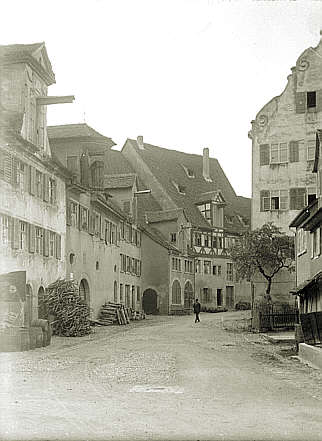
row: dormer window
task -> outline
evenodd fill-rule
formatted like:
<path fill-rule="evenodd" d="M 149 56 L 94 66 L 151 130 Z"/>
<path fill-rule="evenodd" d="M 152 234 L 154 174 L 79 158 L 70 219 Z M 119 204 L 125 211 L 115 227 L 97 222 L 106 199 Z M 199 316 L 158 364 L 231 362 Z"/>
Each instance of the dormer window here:
<path fill-rule="evenodd" d="M 180 184 L 175 183 L 177 182 L 172 181 L 173 185 L 174 185 L 178 192 L 179 193 L 183 195 L 185 195 L 186 189 L 186 187 Z"/>
<path fill-rule="evenodd" d="M 203 203 L 205 204 L 198 205 L 198 208 L 200 212 L 207 221 L 211 224 L 212 219 L 211 210 L 211 203 L 209 202 L 207 203 Z"/>
<path fill-rule="evenodd" d="M 182 166 L 185 172 L 189 178 L 195 178 L 194 170 L 183 165 Z"/>

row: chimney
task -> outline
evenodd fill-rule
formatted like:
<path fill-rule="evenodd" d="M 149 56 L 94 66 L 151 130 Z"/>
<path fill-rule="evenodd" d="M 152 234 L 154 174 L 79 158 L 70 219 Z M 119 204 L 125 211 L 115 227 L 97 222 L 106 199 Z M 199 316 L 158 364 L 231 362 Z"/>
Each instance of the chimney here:
<path fill-rule="evenodd" d="M 211 182 L 210 174 L 209 169 L 209 148 L 204 148 L 203 151 L 203 176 L 206 181 Z"/>
<path fill-rule="evenodd" d="M 137 143 L 138 147 L 140 150 L 144 150 L 144 147 L 143 136 L 137 136 Z"/>

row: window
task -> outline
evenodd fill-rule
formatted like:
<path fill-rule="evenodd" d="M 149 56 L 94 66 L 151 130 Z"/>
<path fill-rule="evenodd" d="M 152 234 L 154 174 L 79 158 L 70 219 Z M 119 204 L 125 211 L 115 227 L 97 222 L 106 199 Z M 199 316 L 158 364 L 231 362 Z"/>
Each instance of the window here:
<path fill-rule="evenodd" d="M 222 272 L 222 268 L 220 264 L 219 266 L 218 264 L 217 271 L 218 276 L 221 276 Z"/>
<path fill-rule="evenodd" d="M 203 299 L 202 301 L 207 303 L 210 302 L 211 302 L 211 289 L 207 287 L 204 287 L 202 291 L 202 299 Z"/>
<path fill-rule="evenodd" d="M 75 228 L 79 227 L 78 226 L 78 204 L 72 201 L 70 201 L 70 207 L 71 225 Z"/>
<path fill-rule="evenodd" d="M 298 255 L 304 253 L 307 249 L 307 239 L 306 230 L 305 232 L 302 228 L 298 230 L 296 234 L 297 238 L 297 253 Z"/>
<path fill-rule="evenodd" d="M 50 231 L 49 234 L 49 257 L 54 257 L 55 255 L 55 233 Z"/>
<path fill-rule="evenodd" d="M 309 187 L 307 190 L 307 206 L 316 200 L 316 187 Z"/>
<path fill-rule="evenodd" d="M 120 254 L 121 262 L 121 272 L 125 272 L 126 270 L 126 256 L 124 254 Z"/>
<path fill-rule="evenodd" d="M 217 306 L 223 306 L 223 300 L 222 289 L 217 289 Z"/>
<path fill-rule="evenodd" d="M 176 233 L 170 233 L 170 240 L 172 243 L 176 243 Z"/>
<path fill-rule="evenodd" d="M 202 205 L 198 205 L 198 208 L 200 212 L 206 220 L 210 223 L 212 223 L 211 208 L 211 202 L 203 204 Z"/>
<path fill-rule="evenodd" d="M 93 187 L 98 187 L 103 188 L 104 186 L 104 165 L 102 161 L 96 161 L 90 166 L 91 171 L 92 183 Z"/>
<path fill-rule="evenodd" d="M 51 204 L 55 204 L 56 202 L 56 180 L 52 178 L 49 178 L 49 201 Z"/>
<path fill-rule="evenodd" d="M 36 253 L 42 255 L 43 253 L 43 229 L 39 227 L 36 227 L 35 230 L 35 249 Z"/>
<path fill-rule="evenodd" d="M 194 178 L 195 176 L 194 171 L 190 168 L 187 167 L 183 165 L 182 166 L 184 169 L 186 173 L 189 178 Z"/>
<path fill-rule="evenodd" d="M 295 162 L 299 162 L 299 141 L 290 141 L 289 146 L 289 162 L 291 163 Z"/>
<path fill-rule="evenodd" d="M 185 272 L 187 273 L 191 273 L 193 272 L 192 267 L 192 261 L 188 260 L 185 260 Z"/>
<path fill-rule="evenodd" d="M 270 162 L 271 164 L 278 163 L 284 163 L 288 161 L 288 152 L 287 143 L 283 142 L 285 143 L 280 143 L 272 144 L 271 147 L 271 153 Z"/>
<path fill-rule="evenodd" d="M 80 206 L 80 229 L 84 231 L 88 231 L 88 215 L 89 213 L 87 208 Z"/>
<path fill-rule="evenodd" d="M 271 190 L 273 191 L 266 190 L 262 190 L 260 193 L 261 205 L 261 211 L 287 210 L 288 208 L 288 191 L 286 190 Z"/>
<path fill-rule="evenodd" d="M 35 176 L 35 185 L 36 195 L 37 197 L 42 199 L 43 195 L 43 176 L 41 172 L 37 170 L 36 169 Z"/>
<path fill-rule="evenodd" d="M 141 300 L 140 288 L 138 285 L 136 288 L 137 297 L 136 298 L 137 302 L 140 302 Z"/>
<path fill-rule="evenodd" d="M 314 140 L 309 140 L 307 144 L 307 161 L 310 161 L 315 159 L 316 141 Z"/>
<path fill-rule="evenodd" d="M 201 233 L 195 233 L 194 236 L 194 244 L 197 246 L 201 246 Z"/>
<path fill-rule="evenodd" d="M 205 247 L 209 247 L 209 245 L 211 237 L 208 236 L 208 234 L 204 234 L 203 237 L 204 241 L 204 245 Z"/>
<path fill-rule="evenodd" d="M 125 285 L 125 305 L 128 307 L 130 307 L 130 285 Z"/>
<path fill-rule="evenodd" d="M 131 258 L 128 256 L 126 256 L 126 272 L 131 272 Z"/>
<path fill-rule="evenodd" d="M 184 195 L 186 191 L 186 187 L 183 185 L 175 183 L 177 182 L 172 181 L 172 183 L 177 190 L 178 192 L 179 193 Z"/>
<path fill-rule="evenodd" d="M 317 228 L 314 232 L 311 233 L 311 257 L 314 258 L 319 256 L 321 252 L 321 228 Z"/>
<path fill-rule="evenodd" d="M 210 274 L 211 268 L 211 261 L 205 260 L 204 263 L 204 274 Z"/>
<path fill-rule="evenodd" d="M 16 163 L 16 184 L 19 188 L 20 190 L 25 191 L 26 189 L 26 182 L 27 166 L 22 162 L 18 160 Z"/>
<path fill-rule="evenodd" d="M 304 188 L 291 188 L 290 191 L 290 210 L 301 210 L 306 204 L 306 189 Z"/>
<path fill-rule="evenodd" d="M 3 245 L 9 245 L 11 239 L 10 228 L 10 223 L 11 225 L 10 219 L 8 216 L 4 215 L 0 215 L 0 243 Z"/>
<path fill-rule="evenodd" d="M 180 284 L 176 279 L 173 283 L 172 288 L 172 304 L 181 304 L 181 288 Z"/>
<path fill-rule="evenodd" d="M 227 263 L 227 280 L 229 281 L 233 281 L 233 263 Z"/>
<path fill-rule="evenodd" d="M 181 271 L 181 260 L 178 258 L 173 257 L 172 260 L 172 269 L 176 271 Z"/>
<path fill-rule="evenodd" d="M 21 221 L 19 221 L 20 230 L 19 239 L 19 249 L 24 250 L 28 249 L 27 248 L 27 225 L 25 222 Z"/>
<path fill-rule="evenodd" d="M 100 234 L 100 217 L 99 213 L 96 213 L 95 211 L 94 216 L 94 234 L 97 236 L 101 235 Z"/>
<path fill-rule="evenodd" d="M 217 266 L 215 265 L 213 265 L 213 269 L 212 273 L 213 275 L 217 275 Z"/>
<path fill-rule="evenodd" d="M 196 260 L 196 264 L 195 271 L 197 273 L 201 273 L 201 260 Z"/>
<path fill-rule="evenodd" d="M 307 108 L 315 108 L 316 106 L 316 92 L 314 91 L 310 91 L 312 92 L 307 92 Z"/>
<path fill-rule="evenodd" d="M 270 161 L 270 148 L 269 144 L 263 144 L 261 145 L 260 146 L 260 164 L 261 166 L 265 165 L 269 165 Z"/>
<path fill-rule="evenodd" d="M 120 284 L 120 302 L 122 303 L 124 300 L 123 285 L 124 284 Z"/>

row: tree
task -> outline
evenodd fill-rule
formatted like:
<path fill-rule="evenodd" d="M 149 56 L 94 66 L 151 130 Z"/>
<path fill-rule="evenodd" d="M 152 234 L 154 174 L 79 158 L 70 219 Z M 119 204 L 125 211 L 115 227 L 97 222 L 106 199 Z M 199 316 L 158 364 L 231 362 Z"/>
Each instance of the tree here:
<path fill-rule="evenodd" d="M 294 272 L 294 238 L 286 235 L 285 233 L 281 232 L 279 228 L 272 223 L 267 223 L 260 228 L 247 232 L 236 242 L 234 246 L 230 248 L 230 255 L 235 264 L 237 278 L 251 280 L 255 273 L 259 271 L 267 281 L 267 284 L 265 296 L 266 300 L 271 301 L 270 291 L 273 278 L 283 269 Z"/>

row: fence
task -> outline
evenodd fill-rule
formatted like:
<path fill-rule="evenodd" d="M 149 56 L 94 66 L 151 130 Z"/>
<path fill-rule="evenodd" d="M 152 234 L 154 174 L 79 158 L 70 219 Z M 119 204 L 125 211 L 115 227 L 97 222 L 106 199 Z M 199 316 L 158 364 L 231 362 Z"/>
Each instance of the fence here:
<path fill-rule="evenodd" d="M 252 327 L 259 330 L 274 330 L 284 328 L 294 328 L 294 325 L 299 322 L 299 312 L 297 308 L 291 305 L 287 304 L 282 304 L 278 305 L 274 304 L 254 304 L 252 313 L 253 313 Z"/>
<path fill-rule="evenodd" d="M 303 333 L 304 342 L 311 345 L 322 344 L 322 311 L 317 312 L 305 313 L 300 314 L 300 321 Z"/>

